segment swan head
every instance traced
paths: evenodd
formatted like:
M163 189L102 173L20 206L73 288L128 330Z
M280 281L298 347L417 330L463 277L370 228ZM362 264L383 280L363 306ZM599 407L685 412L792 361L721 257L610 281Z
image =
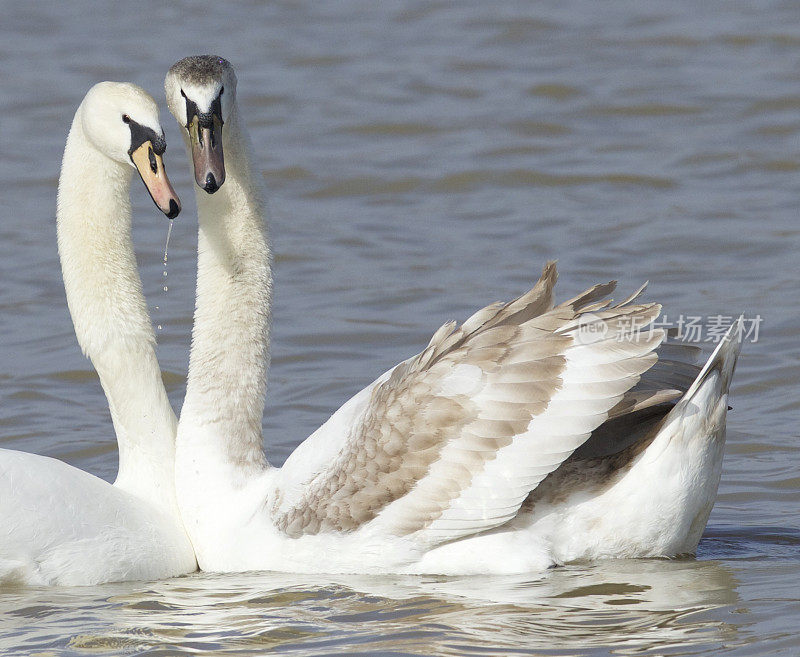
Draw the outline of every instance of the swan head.
M168 218L173 218L179 214L181 208L179 199L167 176L162 157L166 147L163 130L160 125L156 103L143 89L130 83L100 82L90 89L81 105L81 125L83 132L96 149L111 159L135 167L156 205Z
M214 194L225 181L225 171L223 149L223 127L233 108L236 88L236 76L230 63L222 57L208 55L186 57L171 66L165 80L165 89L168 107L180 125L185 129L192 155L196 184L208 193Z

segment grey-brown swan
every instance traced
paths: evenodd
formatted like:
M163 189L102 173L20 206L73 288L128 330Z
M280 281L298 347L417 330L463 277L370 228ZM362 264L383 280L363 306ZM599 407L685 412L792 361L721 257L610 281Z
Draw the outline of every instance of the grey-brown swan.
M269 357L271 282L270 249L258 181L236 96L236 76L229 62L216 56L183 58L171 68L164 82L168 106L180 125L194 167L199 218L197 298L186 396L177 431L176 480L178 503L202 569L216 571L268 569L281 571L469 574L533 571L580 558L669 556L694 552L710 512L720 477L729 384L741 342L741 325L733 326L702 369L692 365L697 348L665 344L665 331L651 326L661 307L630 298L616 305L607 299L615 284L598 285L561 304L554 303L555 264L548 264L536 286L518 299L485 307L461 324L445 323L423 351L388 371L347 402L278 468L269 464L263 452L262 416Z

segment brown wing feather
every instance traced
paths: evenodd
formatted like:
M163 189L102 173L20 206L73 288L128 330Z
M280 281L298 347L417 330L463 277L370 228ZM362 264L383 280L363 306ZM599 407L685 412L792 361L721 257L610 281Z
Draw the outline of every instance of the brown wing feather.
M660 311L655 305L620 306L598 311L597 304L615 288L613 283L596 286L553 309L552 293L556 278L555 264L549 262L535 288L515 300L481 309L459 327L452 322L441 327L423 352L396 367L387 380L374 388L366 408L334 462L307 484L299 497L273 510L275 526L293 537L327 531L346 532L355 530L407 495L425 478L432 494L416 497L413 509L396 517L394 527L398 534L417 532L439 517L452 501L470 486L476 474L504 448L527 430L532 418L542 413L562 383L566 349L575 343L573 332L586 307L600 313L600 321L612 322L632 316L650 322ZM664 336L657 331L651 344L620 354L610 339L605 348L614 355L607 368L610 377L626 380L622 393L656 360L648 356ZM460 366L473 367L481 390L480 401L467 391L442 390L450 375ZM566 458L585 437L553 457L558 462ZM597 423L607 417L607 409Z

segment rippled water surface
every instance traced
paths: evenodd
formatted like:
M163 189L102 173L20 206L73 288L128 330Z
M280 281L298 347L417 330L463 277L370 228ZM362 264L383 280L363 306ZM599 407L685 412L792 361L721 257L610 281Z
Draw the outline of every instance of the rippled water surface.
M7 655L342 654L799 655L800 482L797 427L800 356L797 340L800 149L800 13L796 3L761 0L560 2L156 2L100 4L50 1L0 4L0 446L55 456L110 480L116 472L116 447L105 401L95 376L78 349L67 312L55 245L55 190L63 142L75 108L90 85L102 79L134 80L163 102L162 77L175 59L209 51L228 57L238 69L240 100L270 193L271 227L277 261L274 354L264 426L271 460L277 464L336 407L389 366L419 350L442 322L526 290L547 258L559 258L561 299L599 281L618 277L626 290L649 278L649 298L663 302L667 317L762 316L758 341L746 343L733 385L728 444L720 493L696 560L616 562L572 566L525 578L329 578L258 574L236 576L194 575L167 581L72 589L5 589L0 592L0 653ZM185 206L173 229L166 294L160 269L166 226L139 185L134 184L135 238L170 394L178 409L183 394L193 302L196 226L191 181L176 126L164 107L168 167Z

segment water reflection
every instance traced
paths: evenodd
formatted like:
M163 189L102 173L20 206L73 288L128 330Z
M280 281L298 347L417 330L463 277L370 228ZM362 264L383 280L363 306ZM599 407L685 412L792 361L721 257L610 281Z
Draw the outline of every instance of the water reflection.
M630 654L645 650L716 645L736 639L736 627L723 621L719 610L738 604L737 581L731 570L718 562L647 560L607 562L555 569L534 577L475 577L471 578L346 576L330 577L265 573L234 575L201 574L149 584L122 584L83 589L9 589L0 599L3 654L28 654L49 649L64 649L67 654L168 650L162 654L186 654L206 650L225 655L246 655L271 649L308 655L339 654L352 650L390 651L394 654L465 654L498 654L558 647L582 654L598 647L614 648L617 654Z

